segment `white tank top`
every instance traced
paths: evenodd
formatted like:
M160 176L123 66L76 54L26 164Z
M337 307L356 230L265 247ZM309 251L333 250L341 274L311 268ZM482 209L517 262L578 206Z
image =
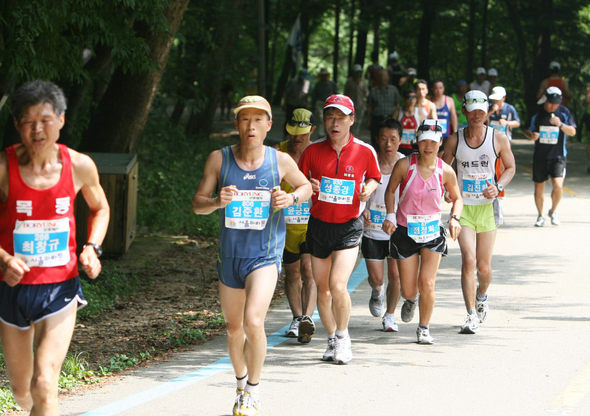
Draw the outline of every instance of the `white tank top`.
M488 199L483 196L482 192L488 185L486 181L492 184L496 184L495 168L497 156L494 146L494 129L487 126L484 141L476 148L470 147L465 140L464 129L459 129L456 154L456 161L458 182L465 205L485 205L493 203L493 199Z

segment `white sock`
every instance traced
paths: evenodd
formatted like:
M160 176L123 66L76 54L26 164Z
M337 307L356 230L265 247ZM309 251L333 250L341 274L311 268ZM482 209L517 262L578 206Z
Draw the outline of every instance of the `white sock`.
M259 383L258 383L254 385L247 383L245 387L245 391L253 395L258 395L259 393Z
M237 387L239 389L243 390L245 387L247 383L247 377L248 373L241 378L236 377Z
M348 329L343 330L339 330L337 329L335 333L336 337L341 339L344 338L348 337L349 335Z

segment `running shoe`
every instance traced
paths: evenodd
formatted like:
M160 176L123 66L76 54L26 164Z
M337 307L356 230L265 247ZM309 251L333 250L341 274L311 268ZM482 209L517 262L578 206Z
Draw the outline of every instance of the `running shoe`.
M294 338L298 337L300 320L301 320L301 317L295 317L292 321L286 333L286 337Z
M298 342L306 344L310 342L315 331L315 324L310 316L304 315L299 322L298 334L297 338Z
M395 321L394 314L390 314L386 313L383 317L382 322L383 327L383 331L388 332L398 332L398 326Z
M545 223L545 220L543 216L541 215L539 215L534 225L536 226L534 227L543 227Z
M246 391L243 391L238 402L237 410L238 411L234 410L234 416L260 416L260 401L257 396Z
M460 332L462 334L474 334L478 331L480 322L478 317L477 314L473 313L474 314L468 314L464 324L462 326Z
M239 409L241 405L241 400L244 389L236 388L236 396L233 408L232 415L235 416L239 416Z
M405 300L401 310L401 317L403 322L410 322L413 318L416 307L418 303L418 298L415 299L417 300L411 301L407 299Z
M333 361L334 359L336 342L336 338L335 337L333 338L328 338L328 345L326 350L323 355L322 360L325 361Z
M334 356L334 361L338 364L346 364L352 360L352 355L351 340L350 336L345 336L347 337L341 338L336 337L336 342Z
M489 307L487 303L487 296L486 299L482 300L476 300L476 312L479 319L480 323L484 322L487 316L488 310L489 312Z
M434 344L434 338L430 335L429 328L423 328L419 326L416 331L417 339L417 343L419 344L430 345Z
M381 317L385 310L385 291L384 289L385 285L382 285L381 291L377 296L371 295L369 302L369 309L371 314L375 317Z
M559 220L557 211L554 211L550 209L548 212L549 218L550 216L551 222L552 224L557 226L560 225L560 220Z

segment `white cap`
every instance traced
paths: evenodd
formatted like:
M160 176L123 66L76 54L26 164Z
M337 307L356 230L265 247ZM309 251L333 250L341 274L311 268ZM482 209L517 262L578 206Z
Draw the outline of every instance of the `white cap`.
M488 76L493 76L497 77L498 75L498 71L494 68L490 68L487 73Z
M560 70L561 68L561 67L560 63L556 61L552 61L549 65L549 69L556 69Z
M485 93L481 91L477 90L469 90L465 95L463 101L463 105L467 112L470 112L475 110L479 110L483 111L487 113L489 108L488 99Z
M392 52L389 56L389 60L399 60L399 56L398 53L394 51L395 52Z
M553 104L557 104L561 103L562 99L562 91L557 87L548 87L543 96L537 101L537 104L541 105L548 101Z
M481 67L478 67L476 70L476 75L481 75L481 74L485 75L486 73L486 72L485 68Z
M411 75L416 76L417 74L417 70L414 68L408 68L408 75Z
M362 66L359 64L355 64L352 69L353 72L362 72Z
M499 100L505 97L506 95L506 91L504 87L499 86L492 88L492 92L489 97L490 100Z
M437 120L431 119L425 119L417 129L417 141L427 140L431 140L439 143L442 139L443 129L443 125L439 124Z

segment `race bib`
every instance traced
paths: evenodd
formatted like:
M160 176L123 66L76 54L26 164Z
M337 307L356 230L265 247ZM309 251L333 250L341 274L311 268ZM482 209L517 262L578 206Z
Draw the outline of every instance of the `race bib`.
M465 174L463 177L463 188L462 190L464 199L479 200L484 199L483 192L488 186L486 182L494 183L492 179L489 175L489 173L478 173L476 174Z
M225 227L233 229L244 229L261 230L265 228L268 219L271 202L271 194L269 191L255 190L243 190L234 195L231 202L225 207Z
M320 186L320 190L318 199L322 201L336 204L349 205L353 204L353 199L355 188L355 181L353 180L335 179L326 177L322 177Z
M418 243L425 243L434 240L440 236L440 225L441 213L436 214L424 215L407 215L408 232L408 236Z
M69 221L68 217L55 220L36 220L16 221L15 228L13 234L13 240L15 257L21 258L30 267L54 267L66 265L70 260L70 253L68 245L70 233Z
M443 132L443 134L447 134L449 133L448 128L448 119L446 118L439 118L437 121L440 126L442 126Z
M292 205L286 208L284 211L285 220L286 224L307 224L309 220L310 210L309 204L307 201L296 205Z
M557 144L559 135L559 126L540 126L540 131L539 142L545 144L550 144L552 145Z
M401 142L403 144L410 145L414 143L416 138L416 133L414 129L403 129L402 133Z
M500 121L493 120L495 121L490 121L490 127L494 128L494 129L503 133L506 134L507 129L507 125L502 125L498 122Z
M376 231L382 231L382 225L386 217L387 213L385 204L377 204L372 202L369 207L370 219L370 223L365 228Z

